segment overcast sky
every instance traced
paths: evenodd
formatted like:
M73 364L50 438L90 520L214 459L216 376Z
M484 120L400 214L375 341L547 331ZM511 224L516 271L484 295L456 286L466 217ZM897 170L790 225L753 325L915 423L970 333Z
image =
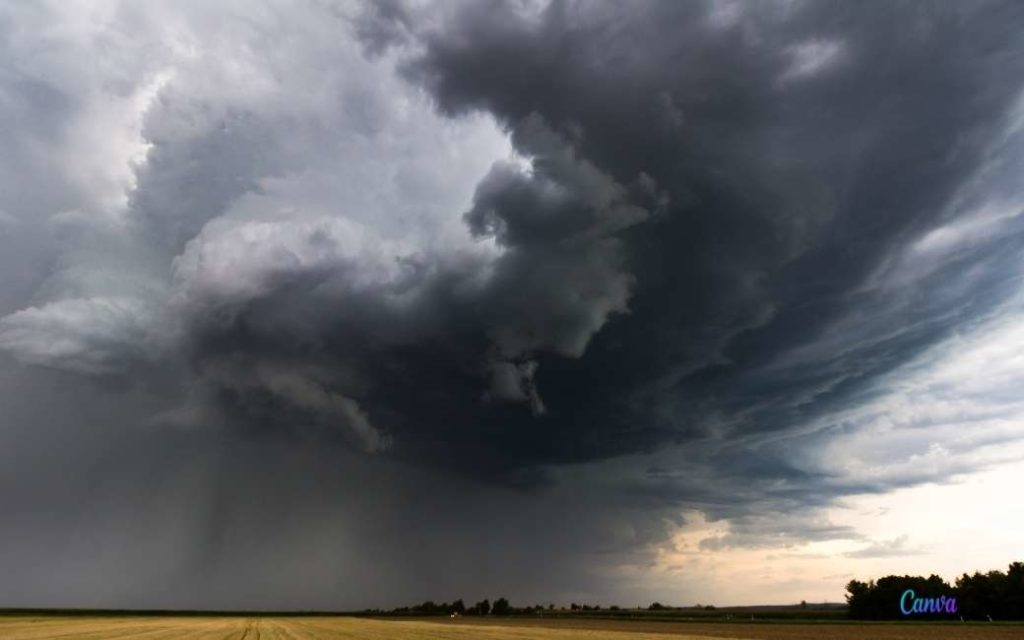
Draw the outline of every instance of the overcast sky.
M842 600L845 582L893 573L957 574L1023 560L1024 402L1024 3L955 0L928 2L474 2L44 1L0 5L0 606L350 609L504 595L514 603L723 604Z

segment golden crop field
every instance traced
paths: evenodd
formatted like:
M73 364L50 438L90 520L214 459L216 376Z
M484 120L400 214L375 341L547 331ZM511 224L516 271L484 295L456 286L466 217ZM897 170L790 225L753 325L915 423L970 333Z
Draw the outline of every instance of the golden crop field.
M703 638L726 638L760 640L846 640L1001 639L1020 638L1024 629L1019 626L780 624L667 623L590 620L546 621L398 621L335 617L65 617L25 616L0 618L0 638L7 640L43 640L53 638L73 640L129 639L164 640L530 640L695 640Z

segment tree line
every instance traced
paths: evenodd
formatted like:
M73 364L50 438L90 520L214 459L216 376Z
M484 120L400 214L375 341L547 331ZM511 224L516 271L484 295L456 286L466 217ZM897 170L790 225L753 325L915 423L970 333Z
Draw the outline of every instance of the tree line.
M921 619L1006 620L1024 620L1024 562L1013 562L1006 572L996 570L985 573L964 574L951 585L935 574L926 578L918 576L889 576L867 582L851 580L846 587L849 618L875 620L908 618ZM949 598L955 598L955 605L949 606ZM919 601L919 606L915 607L914 601Z
M539 604L520 607L513 607L506 598L502 597L491 603L487 598L468 607L461 598L450 603L427 601L416 605L399 607L391 610L377 609L367 609L360 612L365 615L426 616L455 615L464 616L482 616L493 615L497 616L535 614L543 612L564 611L564 607L557 607L552 603L545 605ZM595 612L606 611L613 612L624 611L622 607L614 605L603 608L599 605L579 604L573 601L567 609L573 612ZM655 601L645 609L652 611L665 611L678 609ZM714 606L695 605L699 609L714 610Z
M462 599L458 599L450 603L445 602L437 603L433 601L426 601L420 604L395 608L391 610L371 609L365 610L361 613L377 615L414 615L418 616L457 615L483 616L490 615L505 615L534 610L531 606L524 610L512 608L507 598L497 598L492 604L488 598L470 606L466 605Z

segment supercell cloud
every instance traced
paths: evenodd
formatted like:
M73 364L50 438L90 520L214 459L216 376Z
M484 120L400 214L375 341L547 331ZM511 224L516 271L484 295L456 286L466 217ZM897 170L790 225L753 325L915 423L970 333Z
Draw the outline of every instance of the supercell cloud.
M831 2L555 2L448 3L43 3L0 7L0 270L0 372L3 530L0 600L7 605L351 608L504 594L520 601L577 598L609 603L655 597L681 604L733 597L699 558L730 552L846 541L847 571L858 558L916 556L913 530L878 539L829 515L847 499L948 483L999 465L1018 470L1024 459L1021 274L1024 92L1024 7L1012 2L908 2L882 7ZM837 579L807 596L840 598ZM665 566L676 551L694 563Z

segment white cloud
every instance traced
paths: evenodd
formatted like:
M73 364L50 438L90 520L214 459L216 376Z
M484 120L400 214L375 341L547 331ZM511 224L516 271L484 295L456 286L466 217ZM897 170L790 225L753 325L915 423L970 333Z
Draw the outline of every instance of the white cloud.
M3 227L31 216L19 203L30 202L52 220L47 232L60 240L59 264L28 306L4 319L5 338L0 345L23 360L81 371L104 370L133 361L129 354L146 351L148 336L178 326L181 296L244 298L275 287L275 275L339 269L351 290L391 283L402 274L399 259L482 260L498 254L493 243L473 241L461 219L476 184L494 160L511 156L510 141L488 116L476 115L452 121L437 114L429 98L395 73L399 52L368 59L354 38L345 36L357 7L285 6L274 3L179 3L142 9L128 2L97 2L68 7L62 4L3 9L14 29L7 41L4 82L21 82L9 95L38 97L39 104L2 104L28 125L20 128L4 156L27 174L0 190Z
M176 260L176 274L180 286L189 296L221 303L240 302L266 294L282 284L278 278L294 279L309 275L344 272L344 284L354 290L375 289L393 284L401 274L400 259L409 255L409 247L381 239L370 229L342 218L292 219L287 217L274 221L255 221L236 223L219 219L208 225L200 236L190 242L183 255Z
M122 298L88 298L63 300L19 311L0 320L0 347L24 362L57 367L83 373L98 374L121 373L135 361L150 357L152 339L150 333L154 317L152 310L138 300Z
M878 397L820 421L813 429L829 434L828 443L813 451L815 462L807 462L815 468L832 473L835 483L885 486L913 479L945 478L978 470L986 465L1024 460L1024 404L1017 393L1024 383L1024 315L1012 312L1013 304L1000 318L965 335L958 335L930 349L920 357L877 382Z

